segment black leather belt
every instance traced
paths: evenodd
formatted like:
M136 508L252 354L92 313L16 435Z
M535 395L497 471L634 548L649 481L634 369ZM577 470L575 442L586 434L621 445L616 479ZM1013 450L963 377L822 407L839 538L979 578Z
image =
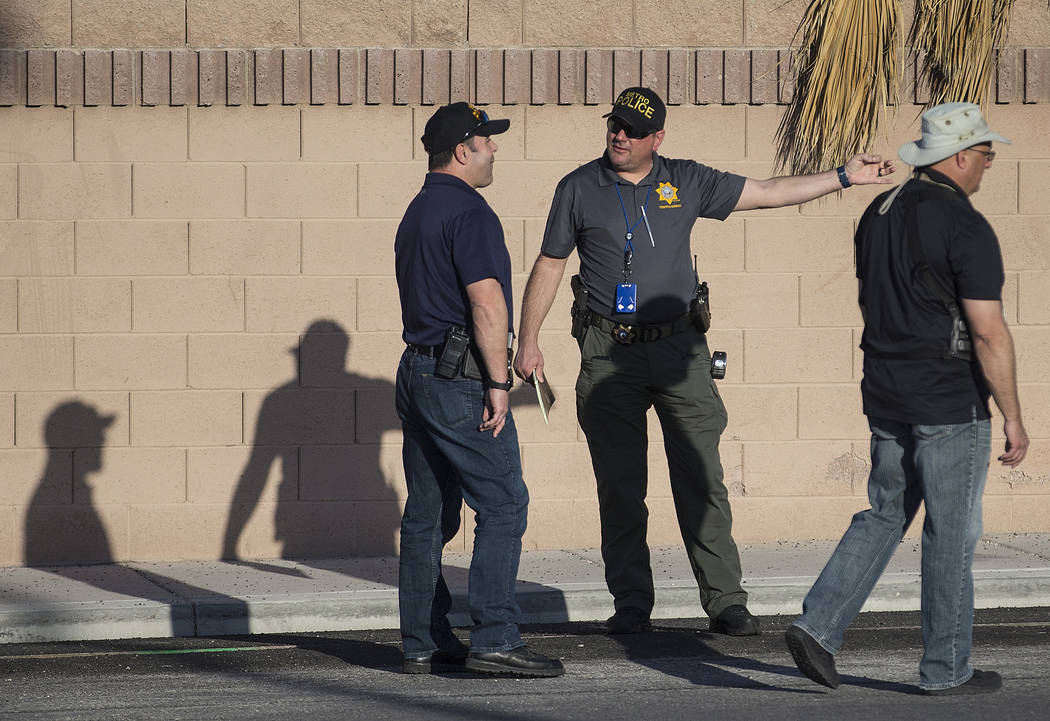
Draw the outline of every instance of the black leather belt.
M629 345L637 341L642 342L650 342L675 335L693 327L691 318L688 313L667 323L651 325L628 325L611 320L593 311L589 311L588 324L610 333L615 341L624 345Z
M439 357L444 346L443 344L432 346L408 343L407 348L415 353L429 357L435 358Z

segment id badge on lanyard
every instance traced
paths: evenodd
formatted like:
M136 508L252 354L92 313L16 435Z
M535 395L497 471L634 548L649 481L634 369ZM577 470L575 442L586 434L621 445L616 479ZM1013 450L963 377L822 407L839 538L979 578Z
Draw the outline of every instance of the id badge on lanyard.
M629 314L637 311L637 285L629 280L632 272L633 248L632 242L633 236L633 231L644 219L648 229L648 222L646 216L646 211L652 186L650 184L647 191L645 205L641 207L641 215L633 225L630 224L618 185L614 184L623 212L626 227L624 253L623 282L616 286L613 312L617 314Z

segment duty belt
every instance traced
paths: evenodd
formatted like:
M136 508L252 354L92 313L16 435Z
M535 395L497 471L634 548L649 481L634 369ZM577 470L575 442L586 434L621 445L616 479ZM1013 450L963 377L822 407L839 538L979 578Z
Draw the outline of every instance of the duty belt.
M407 344L408 349L418 354L434 358L440 357L444 344L440 344L435 346L431 346L411 343Z
M693 327L691 318L686 314L664 324L644 325L628 325L611 320L593 311L588 311L588 324L611 334L614 340L623 345L629 345L637 341L642 342L650 342L675 335Z

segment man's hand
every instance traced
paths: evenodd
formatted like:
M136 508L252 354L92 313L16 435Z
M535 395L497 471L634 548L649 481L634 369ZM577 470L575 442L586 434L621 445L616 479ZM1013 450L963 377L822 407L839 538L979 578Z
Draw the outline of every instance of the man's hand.
M521 379L526 381L530 379L534 369L539 379L543 379L544 358L537 344L533 343L519 342L519 346L515 357L513 366L516 375Z
M895 171L894 162L890 160L883 160L880 155L863 153L857 153L844 166L847 177L852 185L875 184L889 184L894 182L892 176Z
M1026 430L1021 422L1007 420L1004 425L1004 430L1006 437L1006 451L997 458L1004 465L1013 468L1020 464L1026 454L1029 443L1029 439Z
M483 410L483 421L478 430L484 432L493 430L493 437L497 437L504 426L509 409L509 395L508 391L490 388L485 390L484 400L485 406Z

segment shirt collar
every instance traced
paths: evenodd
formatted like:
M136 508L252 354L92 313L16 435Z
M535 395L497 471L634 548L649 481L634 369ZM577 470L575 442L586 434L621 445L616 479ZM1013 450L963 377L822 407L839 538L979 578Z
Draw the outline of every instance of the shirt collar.
M599 186L604 187L619 183L630 184L627 180L623 179L611 166L606 152L598 161L598 178ZM667 169L663 158L654 152L652 156L653 164L650 173L637 184L639 186L652 185L661 180L667 179Z
M432 186L441 185L454 187L480 195L471 185L454 175L448 173L431 171L426 174L424 181L424 186Z

